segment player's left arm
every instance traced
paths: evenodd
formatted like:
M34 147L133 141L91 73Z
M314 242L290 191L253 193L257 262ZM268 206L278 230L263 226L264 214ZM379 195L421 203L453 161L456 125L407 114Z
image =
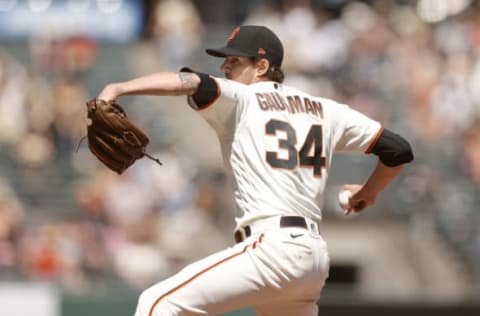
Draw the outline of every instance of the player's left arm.
M107 101L114 100L123 95L154 95L165 96L186 95L191 96L196 92L201 83L201 77L195 73L185 72L174 73L176 72L160 72L121 82L116 82L106 85L96 98Z
M369 152L378 156L379 160L374 170L366 182L362 185L346 185L342 188L352 191L353 194L350 200L350 206L347 210L347 214L351 211L360 211L369 206L374 204L377 197L386 187L390 183L400 174L404 164L411 162L414 158L410 144L401 136L392 132L387 129L384 129Z

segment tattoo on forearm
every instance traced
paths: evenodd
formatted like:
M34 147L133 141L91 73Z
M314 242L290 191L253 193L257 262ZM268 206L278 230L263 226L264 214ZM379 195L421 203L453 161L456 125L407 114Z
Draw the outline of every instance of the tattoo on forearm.
M182 89L189 90L193 90L196 88L196 84L194 78L194 74L190 73L182 72L179 73L179 78L181 82Z

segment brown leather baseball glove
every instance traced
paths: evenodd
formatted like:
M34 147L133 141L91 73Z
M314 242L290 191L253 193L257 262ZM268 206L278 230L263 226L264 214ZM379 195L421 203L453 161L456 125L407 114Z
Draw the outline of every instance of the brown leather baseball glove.
M149 139L147 135L130 121L122 107L114 101L107 102L103 100L94 99L86 102L88 123L87 128L87 136L89 149L98 159L110 169L120 174L122 173L137 160L145 156L161 164L159 160L151 156L145 152Z

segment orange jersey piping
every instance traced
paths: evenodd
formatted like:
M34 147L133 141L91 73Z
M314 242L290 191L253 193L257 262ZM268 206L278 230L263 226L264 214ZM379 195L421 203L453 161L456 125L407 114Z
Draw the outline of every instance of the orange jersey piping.
M198 109L198 111L200 111L204 110L208 108L217 101L220 96L221 96L221 92L219 84L215 78L213 77L211 77L214 81L216 85L217 89L217 95L211 102L204 106Z
M367 154L369 154L373 149L373 148L377 142L384 130L384 127L381 127L373 139L369 146L365 152Z

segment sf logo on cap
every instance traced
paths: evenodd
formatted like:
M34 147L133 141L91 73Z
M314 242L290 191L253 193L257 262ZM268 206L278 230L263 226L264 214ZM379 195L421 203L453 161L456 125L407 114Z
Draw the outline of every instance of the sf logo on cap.
M232 32L228 38L228 40L229 42L233 40L236 37L240 30L240 27L236 27Z

